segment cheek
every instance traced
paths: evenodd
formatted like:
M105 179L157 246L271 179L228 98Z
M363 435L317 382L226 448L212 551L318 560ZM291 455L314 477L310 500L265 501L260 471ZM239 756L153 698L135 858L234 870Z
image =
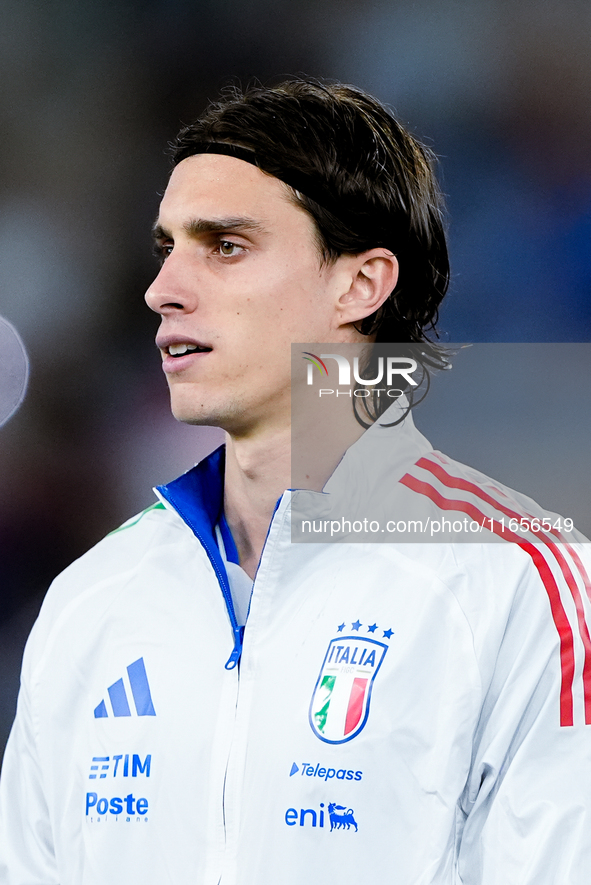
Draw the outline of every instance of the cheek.
M319 273L316 256L313 260L285 263L263 263L246 279L242 278L239 285L233 285L231 297L226 301L227 318L237 334L252 334L256 340L266 339L271 347L278 340L289 343L309 339L310 335L319 334L327 327L328 316L328 291L326 283ZM219 309L223 306L216 300Z
M324 329L324 322L328 316L327 301L323 290L317 279L308 280L299 278L290 277L278 283L267 302L262 313L267 317L273 317L274 322L278 323L277 334L283 332L286 336L291 335L292 340L306 340L311 332L320 326ZM295 333L297 338L292 338Z

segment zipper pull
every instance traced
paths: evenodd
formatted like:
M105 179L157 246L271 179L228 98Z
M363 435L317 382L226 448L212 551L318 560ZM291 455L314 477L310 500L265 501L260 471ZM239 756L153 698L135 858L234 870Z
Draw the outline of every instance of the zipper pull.
M242 650L244 630L244 626L237 626L234 630L234 647L229 659L225 665L225 669L230 670L234 669L239 662Z

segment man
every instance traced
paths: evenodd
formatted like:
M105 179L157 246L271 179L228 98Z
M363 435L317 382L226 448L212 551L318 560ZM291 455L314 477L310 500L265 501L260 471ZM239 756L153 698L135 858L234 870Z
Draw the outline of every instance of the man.
M588 556L585 547L524 498L437 454L415 429L402 398L395 400L368 382L367 408L352 410L353 396L333 397L329 409L329 445L320 432L314 458L299 447L315 425L307 413L295 431L294 484L291 473L291 343L318 342L308 358L338 364L349 347L367 369L373 341L419 342L424 366L444 360L424 339L447 285L448 271L440 202L428 153L375 100L356 89L297 81L228 97L178 136L175 163L154 231L163 267L145 297L162 319L157 339L177 419L224 427L228 444L184 476L159 490L160 502L113 533L56 580L28 644L18 713L3 776L0 877L1 883L180 883L260 885L303 882L490 883L583 883L591 867L588 804L591 707ZM397 510L433 520L459 515L485 526L484 543L404 543L292 543L289 508L332 516L349 505L355 517L376 503L381 516ZM502 518L525 520L524 534L505 532ZM307 385L294 384L295 401ZM411 393L411 374L401 387Z

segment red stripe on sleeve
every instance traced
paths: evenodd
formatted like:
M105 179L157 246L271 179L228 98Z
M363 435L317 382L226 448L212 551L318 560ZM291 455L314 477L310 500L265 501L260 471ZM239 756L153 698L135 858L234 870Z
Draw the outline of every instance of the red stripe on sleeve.
M540 530L530 530L531 534L540 539L550 550L558 563L575 604L579 632L584 650L583 680L585 715L585 724L591 724L591 638L586 620L582 599L572 571L557 541L549 540L548 533L561 540L563 539L558 530L551 530L547 533ZM423 456L416 465L430 472L448 487L460 489L470 493L493 506L505 515L518 520L525 516L529 520L533 519L532 515L526 512L517 512L496 499L472 482L449 474L444 468ZM591 586L586 570L572 545L563 542L575 563L583 581L588 595L591 600ZM501 489L497 489L498 494L511 501ZM444 463L444 458L437 459Z
M570 726L574 724L573 703L573 685L575 661L573 633L561 600L558 586L550 569L540 550L533 544L506 530L502 531L500 526L496 525L493 520L493 532L504 539L513 541L530 556L539 574L548 595L553 619L559 636L561 672L560 711L560 726ZM460 500L450 500L445 498L432 486L424 482L407 473L400 481L404 485L410 489L429 498L442 510L452 510L464 513L480 524L484 523L485 517L473 504ZM427 460L422 458L417 465L422 466L421 462ZM490 517L485 518L490 526Z

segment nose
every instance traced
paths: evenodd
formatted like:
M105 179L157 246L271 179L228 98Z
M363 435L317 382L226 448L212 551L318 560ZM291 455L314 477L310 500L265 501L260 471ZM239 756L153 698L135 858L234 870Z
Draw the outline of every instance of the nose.
M158 274L146 292L145 300L149 308L163 316L172 313L189 310L192 301L191 294L183 284L180 277L179 269L171 254L163 263Z

